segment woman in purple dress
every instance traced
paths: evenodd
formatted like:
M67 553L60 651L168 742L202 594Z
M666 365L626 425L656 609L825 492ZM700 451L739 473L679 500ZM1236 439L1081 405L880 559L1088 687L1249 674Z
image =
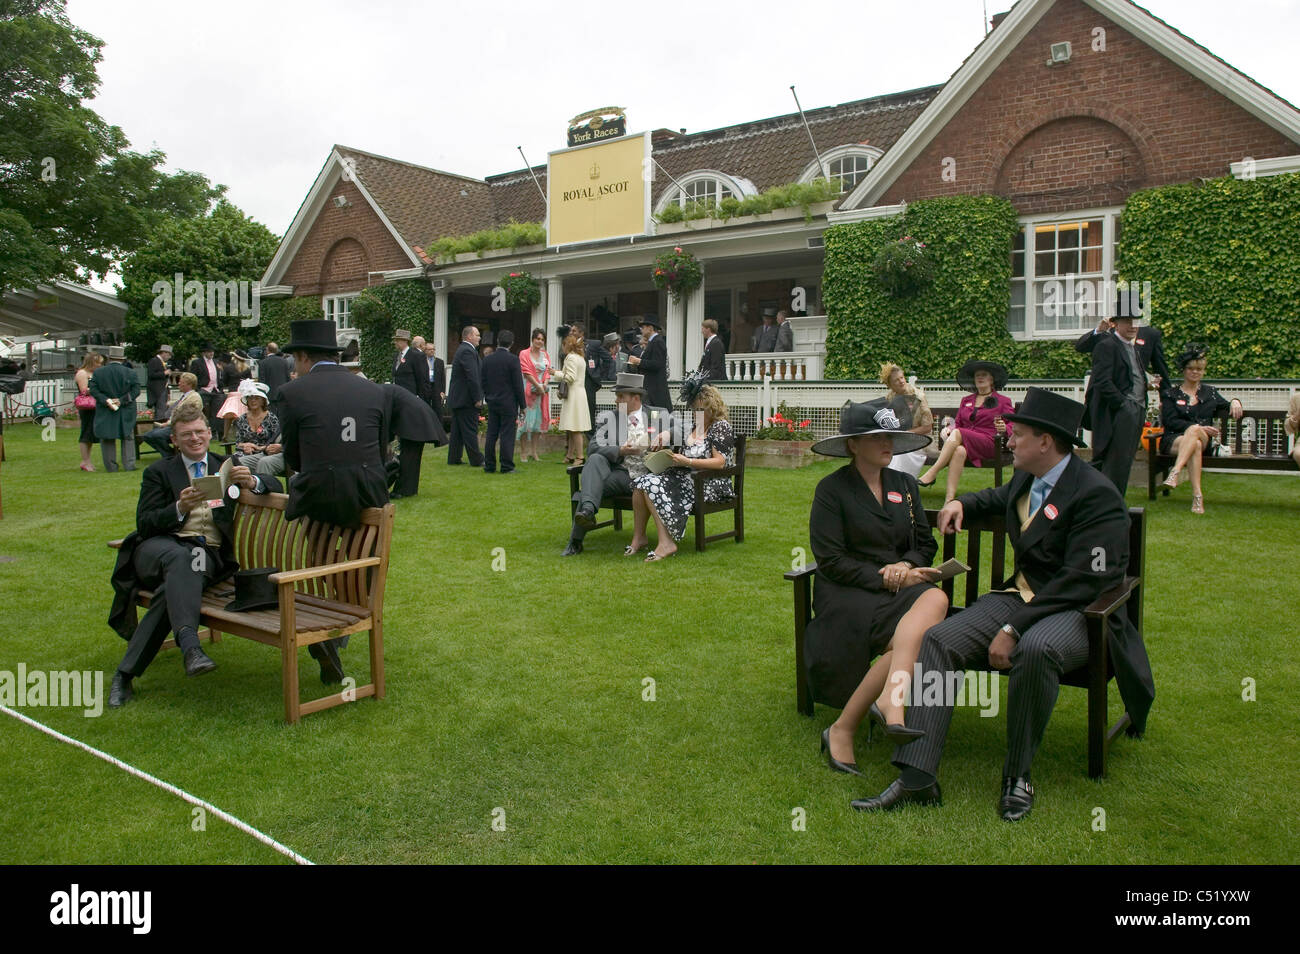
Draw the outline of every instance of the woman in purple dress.
M992 361L972 360L967 362L957 374L958 385L973 392L962 399L955 421L940 431L941 448L937 461L917 480L922 487L932 486L943 469L948 468L945 503L955 498L959 481L967 459L976 467L1000 452L997 439L1006 431L1002 416L1015 410L1010 399L999 393L1009 376L1005 368Z

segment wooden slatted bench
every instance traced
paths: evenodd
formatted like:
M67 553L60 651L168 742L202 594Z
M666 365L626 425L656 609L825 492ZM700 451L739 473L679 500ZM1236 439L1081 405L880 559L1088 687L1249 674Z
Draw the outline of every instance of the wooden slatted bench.
M385 694L382 625L383 598L389 561L395 505L362 510L360 528L347 529L304 518L288 522L283 515L289 498L283 494L255 494L245 488L236 504L234 554L241 568L279 567L269 580L278 587L279 608L235 613L223 608L234 599L233 579L215 585L204 591L200 624L211 631L214 642L224 632L280 648L285 721L296 724L302 716L365 697L382 698ZM315 700L299 701L298 649L312 644L360 632L369 632L370 682ZM149 607L152 591L140 590L138 606Z
M1124 582L1102 595L1084 611L1089 643L1089 663L1063 677L1061 684L1084 688L1088 691L1088 775L1092 778L1104 777L1109 746L1132 723L1127 711L1107 730L1109 680L1114 676L1106 636L1111 615L1123 607L1140 635L1143 631L1143 574L1145 555L1145 511L1141 508L1130 508L1129 561ZM955 597L956 576L940 584L950 600L949 616L972 604L978 598L985 536L989 536L990 579L1005 578L1007 539L1003 518L999 516L974 520L965 518L961 533L942 536L942 560L956 557L958 537L966 539L966 553L960 559L972 569L965 577L963 601L959 606ZM784 578L793 582L797 711L811 718L815 704L807 680L804 657L804 639L807 624L812 617L811 585L817 567L815 562L802 569L785 573ZM926 510L930 526L937 526L939 510Z
M1003 483L1004 469L1012 467L1013 457L1007 447L1008 433L1011 425L1007 423L1005 432L996 436L998 452L993 459L984 461L977 467L968 460L964 466L979 469L992 469L994 473L994 486L999 486ZM933 443L925 450L938 452L942 447L939 435L943 418L950 417L955 420L959 408L930 408L934 419Z
M1232 456L1224 457L1202 454L1202 467L1214 469L1296 471L1298 466L1288 452L1288 436L1285 432L1284 423L1287 412L1283 410L1245 411L1241 419L1233 422L1229 412L1225 411L1216 421L1224 444L1232 449ZM1159 440L1151 440L1148 446L1148 495L1151 500L1157 499L1158 489L1168 496L1170 488L1161 486L1175 462L1176 457L1158 452ZM1251 441L1246 441L1244 424L1248 420L1253 421L1253 432Z
M745 437L737 435L735 440L735 465L718 470L692 470L695 502L693 511L695 550L702 553L708 544L732 537L738 544L744 540L744 505ZM597 522L593 530L611 526L620 531L623 525L622 514L633 510L631 495L603 497L600 507L612 510L611 519ZM705 502L703 490L704 480L731 476L733 485L733 497L724 501ZM729 531L707 535L705 529L705 515L730 510L733 514L733 527ZM576 513L582 466L574 465L567 468L570 482L570 519Z

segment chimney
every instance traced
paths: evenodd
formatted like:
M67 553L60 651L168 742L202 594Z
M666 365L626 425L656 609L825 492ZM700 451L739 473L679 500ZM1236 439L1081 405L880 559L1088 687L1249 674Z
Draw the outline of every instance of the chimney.
M993 14L991 18L991 30L996 29L999 24L1008 16L1010 11L1005 11L1005 12Z

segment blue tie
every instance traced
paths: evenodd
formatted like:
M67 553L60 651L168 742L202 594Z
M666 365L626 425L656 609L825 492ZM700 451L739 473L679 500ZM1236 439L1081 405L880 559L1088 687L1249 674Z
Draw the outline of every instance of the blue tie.
M1035 477L1031 488L1030 501L1030 513L1033 514L1039 509L1051 488L1043 478Z
M204 475L203 471L204 469L204 462L200 461L197 461L192 464L193 474L194 478L202 478Z

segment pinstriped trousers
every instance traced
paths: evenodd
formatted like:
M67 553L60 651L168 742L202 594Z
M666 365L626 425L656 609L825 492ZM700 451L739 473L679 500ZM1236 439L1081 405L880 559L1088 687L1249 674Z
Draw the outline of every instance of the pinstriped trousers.
M1080 611L1065 611L1044 618L1024 632L1011 655L1007 702L1007 750L1003 776L1029 777L1031 761L1042 738L1056 700L1062 675L1086 664L1089 655L1085 618ZM923 680L930 671L945 673L989 668L988 648L1001 626L1025 603L1017 593L987 593L974 604L926 631L919 657ZM897 767L909 766L937 776L954 703L946 694L942 704L928 704L915 699L906 712L906 726L924 730L926 736L896 749L892 761Z

